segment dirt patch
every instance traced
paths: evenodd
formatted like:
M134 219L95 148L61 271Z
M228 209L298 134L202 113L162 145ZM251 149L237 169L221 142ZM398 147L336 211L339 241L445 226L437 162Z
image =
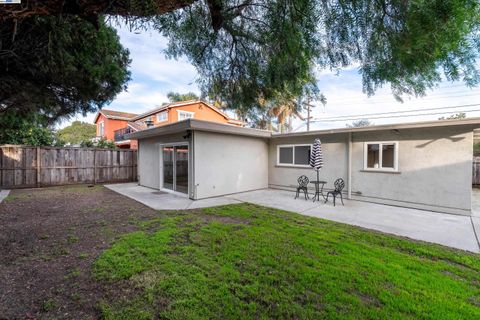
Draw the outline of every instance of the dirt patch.
M382 307L383 303L377 298L373 296L366 293L355 290L352 293L360 299L363 304L370 306L378 307Z
M223 216L210 214L204 214L200 217L207 223L215 222L219 222L223 224L244 224L246 225L250 223L250 220L245 218L244 219L236 217Z
M137 229L137 222L159 216L158 212L103 187L74 186L53 188L14 190L0 206L0 319L48 319L52 318L73 319L98 319L98 303L107 295L112 295L112 289L96 282L91 276L91 266L93 262L103 250L109 247L113 240L121 234Z

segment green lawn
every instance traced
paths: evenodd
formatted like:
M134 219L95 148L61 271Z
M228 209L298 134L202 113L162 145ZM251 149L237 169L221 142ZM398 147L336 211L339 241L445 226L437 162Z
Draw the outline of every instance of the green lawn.
M156 318L179 319L238 319L242 318L265 319L269 318L310 319L480 319L480 263L479 256L428 244L410 241L341 224L249 204L241 204L191 211L159 212L159 219L139 223L141 230L123 236L98 258L93 267L93 273L98 281L114 284L118 291L112 301L103 301L100 306L105 319L145 319Z

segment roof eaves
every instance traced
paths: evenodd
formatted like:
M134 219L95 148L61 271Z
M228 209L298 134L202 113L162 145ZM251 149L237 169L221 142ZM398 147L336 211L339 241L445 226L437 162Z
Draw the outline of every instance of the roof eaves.
M194 130L210 132L257 137L262 138L270 138L271 132L257 129L240 127L237 126L207 121L192 119L186 119L188 120L180 121L166 125L154 127L126 135L126 138L131 139L141 139L164 135L190 130Z
M292 137L299 136L319 135L360 132L394 130L399 130L421 128L447 127L450 126L473 126L480 127L480 117L476 117L474 118L439 120L427 121L421 122L407 123L393 124L369 126L353 128L344 128L320 130L309 131L307 132L283 133L273 133L272 138Z

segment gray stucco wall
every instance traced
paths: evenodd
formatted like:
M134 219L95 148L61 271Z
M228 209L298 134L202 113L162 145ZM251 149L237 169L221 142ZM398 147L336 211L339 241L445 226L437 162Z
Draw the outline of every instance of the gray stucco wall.
M470 214L471 204L472 172L472 153L473 135L471 130L459 127L444 127L438 128L358 133L353 135L352 170L352 197L359 199L389 204L460 214ZM364 170L363 156L365 141L399 141L399 173L368 172Z
M473 140L472 127L440 127L432 128L363 132L352 134L352 198L360 200L466 215L471 214L472 148ZM348 135L344 134L318 135L322 142L324 161L324 167L320 172L320 179L328 182L326 189L333 189L333 181L341 176L348 184ZM305 174L311 179L316 178L315 172L311 169L277 166L277 144L297 144L312 143L317 136L278 138L271 139L269 149L269 187L292 190L299 176ZM364 171L364 143L370 141L398 141L399 173L369 172ZM347 185L343 191L347 191Z
M265 139L252 137L195 131L194 134L194 163L195 199L199 199L265 188L268 188L268 141Z
M298 185L297 178L301 175L305 175L311 180L316 180L316 172L310 168L302 168L277 165L277 145L300 144L313 144L314 140L317 136L312 137L297 137L279 138L271 139L269 147L269 187L274 188L292 190ZM338 178L342 178L347 182L347 144L348 134L336 134L338 135L318 136L322 142L322 147L324 163L324 167L319 171L319 179L328 182L325 186L326 189L333 189L333 181ZM311 185L310 188L313 190L315 186Z
M143 186L158 189L160 188L160 145L164 143L185 142L186 140L182 137L187 133L180 133L182 134L169 135L144 139L140 139L138 142L138 166L139 184Z

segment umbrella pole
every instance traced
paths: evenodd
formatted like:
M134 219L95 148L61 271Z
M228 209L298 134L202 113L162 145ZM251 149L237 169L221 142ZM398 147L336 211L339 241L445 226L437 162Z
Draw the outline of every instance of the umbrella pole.
M317 181L319 181L319 170L315 170L317 171Z

